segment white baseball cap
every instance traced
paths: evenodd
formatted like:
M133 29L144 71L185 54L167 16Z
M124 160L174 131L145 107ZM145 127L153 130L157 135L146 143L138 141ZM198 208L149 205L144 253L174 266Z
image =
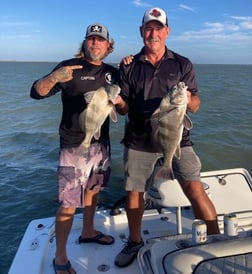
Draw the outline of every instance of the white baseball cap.
M97 23L90 25L87 27L86 34L86 38L90 37L91 36L95 36L93 35L99 36L107 40L109 40L109 34L108 30L104 25Z
M145 13L142 20L142 25L143 25L150 21L154 20L159 22L164 26L168 26L168 20L165 11L157 7L153 7L155 8L148 9Z

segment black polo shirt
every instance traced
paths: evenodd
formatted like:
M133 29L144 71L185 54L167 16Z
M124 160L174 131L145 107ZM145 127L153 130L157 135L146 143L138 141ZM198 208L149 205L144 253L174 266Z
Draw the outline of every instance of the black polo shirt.
M80 58L75 58L66 60L58 64L53 70L53 71L63 66L82 65L82 69L73 70L73 79L64 83L57 83L52 89L47 96L41 96L36 92L35 85L37 81L33 83L30 94L33 99L41 99L52 96L61 90L61 96L63 109L61 122L59 127L60 141L61 147L75 147L80 145L84 138L84 134L81 129L79 123L79 115L86 107L86 103L83 95L87 92L97 89L108 84L113 84L118 82L118 69L110 65L103 63L99 66L91 64ZM100 139L109 139L109 118L107 118L101 129L101 135Z
M156 67L145 59L144 48L134 57L133 62L129 65L120 65L120 76L121 96L127 101L129 106L128 121L125 132L123 143L128 147L136 150L148 152L161 152L161 148L159 143L157 131L158 124L157 120L150 119L152 114L159 106L162 99L173 85L183 81L188 86L188 90L193 94L197 94L198 91L195 74L193 66L190 60L166 48L166 52L160 64ZM181 146L188 146L192 145L190 138L190 133L188 130L184 129Z

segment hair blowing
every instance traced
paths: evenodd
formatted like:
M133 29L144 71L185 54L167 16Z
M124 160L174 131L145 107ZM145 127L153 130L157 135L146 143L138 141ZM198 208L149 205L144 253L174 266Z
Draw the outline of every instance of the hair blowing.
M76 58L84 58L85 56L85 41L87 40L83 40L83 41L80 47L78 52L75 55ZM106 54L104 57L108 56L108 55L114 51L114 41L112 38L109 42L109 46Z

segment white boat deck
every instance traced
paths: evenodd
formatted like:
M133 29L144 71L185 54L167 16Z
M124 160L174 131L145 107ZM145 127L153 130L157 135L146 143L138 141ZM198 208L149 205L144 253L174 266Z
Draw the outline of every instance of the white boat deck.
M221 254L216 251L220 241L208 240L207 245L216 260L214 265L207 261L200 264L205 273L198 270L193 273L191 268L185 272L167 271L173 263L173 267L177 268L176 261L184 256L188 256L187 250L191 249L189 253L196 252L207 253L203 246L199 248L185 245L177 246L181 241L191 237L191 226L194 218L190 207L181 207L181 232L178 231L177 220L179 210L173 207L165 207L159 212L155 209L145 211L142 224L142 233L143 239L146 244L139 253L138 260L128 267L120 268L114 265L114 258L122 248L128 236L128 225L125 211L121 209L121 214L110 216L110 210L96 211L95 224L96 229L116 237L113 245L105 246L92 243L78 244L77 240L80 235L82 227L82 214L76 214L68 243L68 254L72 265L78 274L122 274L161 274L166 273L173 274L181 273L185 274L192 273L202 274L239 273L252 273L251 257L252 251L252 180L249 174L244 169L233 169L224 171L206 172L202 174L202 181L209 186L208 192L217 209L219 226L222 234L223 232L223 214L233 212L237 213L240 237L247 237L248 241L244 240L236 243L239 248L235 249L231 244L226 243L224 234L219 235L229 250L233 250L228 258L222 258ZM9 274L54 274L52 261L55 253L55 242L54 217L31 221L28 227L9 271ZM226 270L231 261L238 262L231 272ZM175 258L168 254L171 250L179 252ZM169 203L165 197L163 203ZM201 260L197 259L195 265ZM242 254L243 248L246 255ZM224 272L219 272L221 267Z
M126 268L119 268L113 264L116 255L122 248L124 243L127 239L128 235L128 230L126 214L124 209L121 214L116 216L110 216L109 211L100 211L96 213L96 229L115 237L115 242L113 245L105 246L92 243L78 244L77 240L81 232L82 224L82 214L76 214L71 233L68 242L68 252L71 263L77 272L83 274L87 273L91 274L106 273L110 274L129 273L133 274L141 272L136 259L132 265ZM9 274L18 274L17 270L20 264L27 274L47 274L54 273L52 262L54 257L55 249L54 218L33 220L29 225L27 229L17 254L10 270ZM144 215L142 228L143 234L143 238L145 242L150 238L165 236L177 233L176 232L175 216L174 212L167 211L161 215L155 210L147 210ZM183 222L190 227L193 222L189 211L190 218L183 218Z

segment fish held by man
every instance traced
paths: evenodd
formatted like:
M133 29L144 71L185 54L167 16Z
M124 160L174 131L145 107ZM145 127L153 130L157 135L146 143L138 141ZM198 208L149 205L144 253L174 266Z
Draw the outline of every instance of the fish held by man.
M109 115L113 122L117 122L117 118L116 111L114 103L115 98L116 98L120 91L120 87L117 85L105 85L94 91L91 91L83 95L87 104L87 108L80 114L79 119L80 126L85 135L82 145L87 148L90 146L93 137L98 140L100 136L101 127Z
M187 107L187 87L184 82L179 82L178 84L174 85L164 98L162 100L158 109L158 133L159 139L163 153L164 157L163 164L157 172L155 176L156 179L160 178L167 179L174 179L174 176L172 166L172 161L173 157L180 159L181 151L180 144L182 137L184 127L188 129L188 130L192 128L192 123L189 117L186 113Z

